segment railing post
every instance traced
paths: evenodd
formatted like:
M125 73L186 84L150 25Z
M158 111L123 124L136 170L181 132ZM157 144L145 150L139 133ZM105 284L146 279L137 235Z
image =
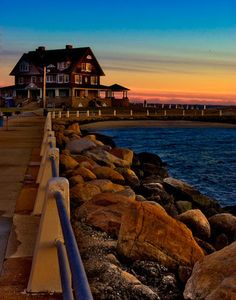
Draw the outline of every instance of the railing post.
M79 118L80 116L80 112L78 110L76 113L76 117Z
M52 125L51 116L51 112L48 112L45 123L44 127L44 131L51 130L52 130Z
M41 147L40 156L43 156L45 152L45 149L49 143L50 142L54 143L55 147L54 145L55 148L56 144L55 132L51 130L50 131L46 131L44 134L43 142L42 143Z
M62 116L62 112L60 110L58 113L58 118L60 119Z
M46 189L48 181L52 176L52 171L51 158L54 158L56 163L57 172L59 175L59 149L57 148L48 148L48 150L45 155L45 156L42 160L42 165L41 170L37 179L39 181L39 185L37 194L34 207L32 214L37 215L41 214L44 200L46 192Z
M62 292L57 252L56 243L57 239L63 241L63 237L56 203L54 195L56 191L59 191L62 195L64 199L66 208L69 216L70 212L69 207L69 181L65 178L56 177L49 180L45 197L42 214L40 221L39 230L37 237L33 258L30 276L27 288L27 292ZM67 269L69 273L69 266L67 261Z
M70 116L70 111L68 109L66 112L66 117L69 118Z

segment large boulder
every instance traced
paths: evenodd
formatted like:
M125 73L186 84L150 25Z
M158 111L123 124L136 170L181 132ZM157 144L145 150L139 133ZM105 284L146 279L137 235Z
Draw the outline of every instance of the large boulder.
M77 168L73 171L76 172L76 175L81 175L85 181L93 180L97 178L95 174L92 171L85 167L75 167Z
M102 165L113 167L115 166L122 167L128 167L129 165L129 163L128 162L117 157L108 152L109 151L104 150L104 148L100 147L95 148L97 149L93 149L85 152L85 155L96 161L98 163Z
M109 167L101 166L103 167L98 167L93 169L93 173L98 177L96 178L103 179L108 179L115 183L124 184L125 181L123 176L119 173L113 169Z
M67 130L70 130L74 132L79 135L81 135L80 127L78 123L76 122L74 123L73 123L67 127Z
M176 206L180 214L184 212L192 209L192 203L188 201L184 201L178 200L180 201L176 201Z
M136 200L136 195L134 191L128 186L125 186L127 187L123 187L125 188L121 191L116 192L116 194L118 194L126 197L133 201Z
M98 180L93 180L88 183L98 186L100 188L101 192L120 192L124 190L125 188L124 186L117 184L114 183L107 179L96 179Z
M226 244L231 243L236 240L236 217L231 214L227 213L220 213L222 214L217 214L209 218L209 222L211 226L212 230L212 237L214 241L216 244L216 248L219 249L221 248L220 245L225 246L225 243L219 243L222 238L224 237L227 239Z
M57 146L61 148L64 147L67 142L69 142L69 138L64 135L63 132L58 131L58 132L55 133L56 140Z
M176 200L184 200L191 201L196 207L201 209L201 208L206 210L204 212L206 215L207 209L212 208L216 209L216 212L219 208L220 210L220 206L217 202L217 201L210 198L204 195L203 195L197 190L185 182L171 177L169 177L164 179L164 184L165 188L168 192L173 194Z
M127 161L130 165L132 164L133 156L133 151L129 149L123 148L112 148L110 151L110 153L114 155L123 160Z
M192 274L186 285L184 293L184 298L194 300L231 300L236 299L236 241L230 245L226 247L221 250L207 256L200 262L200 261L195 264Z
M79 165L79 164L74 158L69 155L65 154L61 153L63 154L60 154L60 165L61 165L63 169L68 170L73 169Z
M211 234L211 230L210 225L207 219L203 213L198 209L192 209L194 210L189 210L177 216L177 219L187 225L187 227L191 229L194 235L195 235L200 238L204 239L208 239L209 238Z
M83 184L84 182L84 180L82 176L78 174L79 175L72 176L69 178L70 186L71 187L77 184Z
M101 191L99 187L89 182L86 183L82 184L79 184L81 183L75 185L71 188L70 189L70 196L74 203L80 204L94 198L92 197L98 194L102 192Z
M80 208L77 209L76 214L79 219L85 219L86 223L102 230L110 234L113 234L117 236L119 231L121 222L121 218L123 214L127 209L130 204L134 202L134 200L131 200L127 197L118 194L106 192L107 193L101 193L95 196L91 199L83 204Z
M74 158L79 164L81 167L85 167L91 170L94 168L99 166L95 161L88 157L84 155L75 155Z
M138 187L140 185L140 181L135 172L129 168L116 167L118 168L114 169L119 172L124 178L125 179L125 183L133 188Z
M196 262L204 257L203 251L197 244L194 239L190 230L182 223L169 216L164 210L157 205L146 202L134 202L127 208L123 217L118 239L117 249L119 254L128 258L135 260L144 260L144 259L157 261L163 264L164 266L175 269L180 265L192 267Z
M85 137L83 138L70 140L66 145L66 149L67 149L73 154L79 154L84 151L97 147L96 143L92 140L89 138Z

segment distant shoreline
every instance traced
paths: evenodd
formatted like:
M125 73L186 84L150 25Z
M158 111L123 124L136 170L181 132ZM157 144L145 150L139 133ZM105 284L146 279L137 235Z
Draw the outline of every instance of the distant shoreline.
M150 127L169 128L167 127L176 128L236 128L236 124L223 123L217 122L208 122L194 121L172 120L164 120L166 121L158 120L111 120L107 121L105 120L103 121L99 121L95 122L93 121L90 123L85 124L81 124L81 129L92 130L96 129L97 130L107 129L120 128L124 128L128 127L131 128L146 127Z

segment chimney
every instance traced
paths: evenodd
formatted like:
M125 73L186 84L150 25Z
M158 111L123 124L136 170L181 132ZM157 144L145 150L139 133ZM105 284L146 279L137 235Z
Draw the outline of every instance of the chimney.
M45 51L45 46L39 46L36 50L37 52L41 52Z
M71 45L66 45L66 49L72 49L74 47Z

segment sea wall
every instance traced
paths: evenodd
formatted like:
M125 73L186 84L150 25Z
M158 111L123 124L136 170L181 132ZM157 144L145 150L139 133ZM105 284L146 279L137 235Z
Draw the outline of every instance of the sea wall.
M235 294L235 262L236 251L231 252L231 256L227 258L227 253L236 247L236 216L222 207L214 200L204 195L186 183L177 179L169 177L167 165L158 156L150 153L135 153L130 149L118 148L110 137L81 130L77 119L68 118L54 120L53 128L56 133L57 145L60 149L60 175L67 177L70 183L70 191L72 222L94 298L99 299L179 299L218 299L223 292L228 298ZM225 264L224 273L222 269L222 258Z

